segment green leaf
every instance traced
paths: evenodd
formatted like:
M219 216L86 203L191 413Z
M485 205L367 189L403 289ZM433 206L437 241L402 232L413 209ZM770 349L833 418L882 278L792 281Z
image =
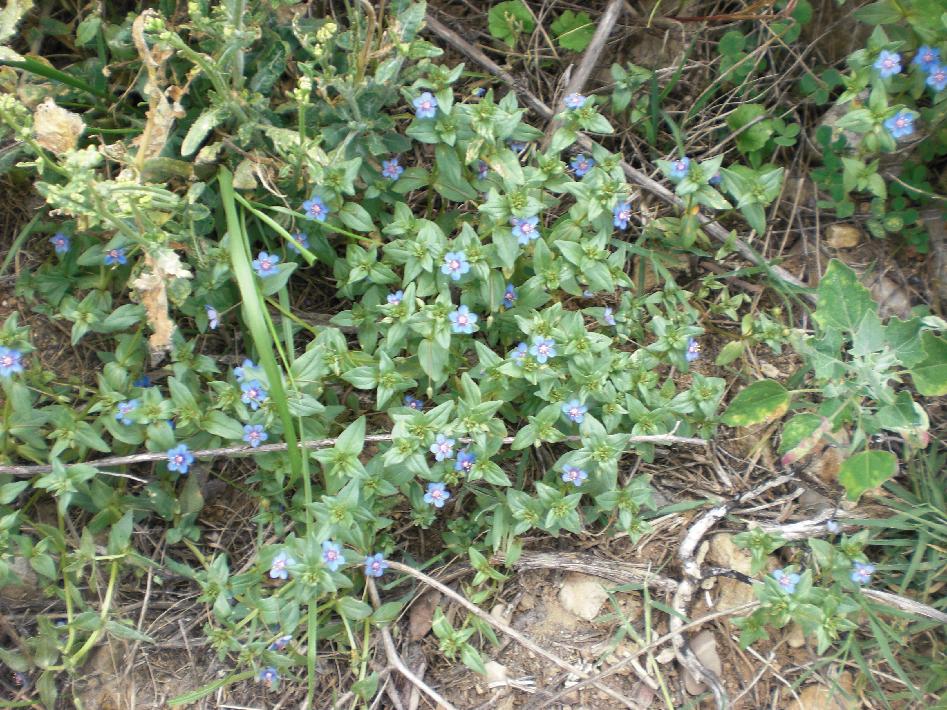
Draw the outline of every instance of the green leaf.
M865 315L870 312L877 312L877 304L872 300L869 290L860 283L855 272L839 260L833 259L829 264L828 268L819 285L818 292L818 306L813 315L816 321L825 329L838 329L852 333L856 331Z
M346 596L337 600L336 605L337 610L341 616L351 620L360 620L368 618L372 614L372 610L371 606L364 602L355 598Z
M891 24L899 21L904 16L902 11L890 0L882 0L865 6L856 10L852 15L857 19L867 24L874 25L878 25Z
M16 27L19 21L33 6L33 0L8 0L5 7L0 13L0 43L5 43L13 36L16 31Z
M364 442L366 423L365 417L360 417L347 427L343 433L337 439L335 448L339 451L355 456L361 453L364 446Z
M461 164L456 152L452 147L442 144L438 144L435 150L437 171L433 186L438 193L449 200L456 202L463 202L477 199L478 193L463 176Z
M531 13L522 0L507 0L492 7L488 14L488 28L491 35L512 47L521 33L526 32L532 32L535 26L535 21Z
M921 342L925 357L913 367L910 370L917 393L926 396L939 396L947 394L947 340L927 332L921 334Z
M202 428L209 433L222 438L230 440L240 440L243 436L243 427L238 421L230 417L218 410L212 410L203 419L201 423Z
M789 393L780 383L770 380L764 380L752 384L740 392L733 400L721 419L726 424L730 426L748 426L772 420L781 416L787 411L789 404Z
M897 458L893 453L885 451L866 451L857 454L845 460L841 465L838 476L839 483L846 489L848 500L856 501L865 491L879 486L897 473L898 466Z
M560 46L565 49L580 52L585 50L591 41L595 31L595 25L590 16L585 12L576 13L570 10L565 10L550 26Z
M742 340L728 342L720 351L715 361L715 365L722 366L729 364L741 356L744 350L745 346Z
M101 17L92 15L82 20L76 29L76 44L79 46L85 46L94 40L101 26L102 21Z
M359 204L352 202L347 202L339 212L339 216L344 224L351 229L362 232L370 232L374 227L372 219L369 213Z
M224 118L224 114L221 110L214 108L209 108L204 111L194 122L190 127L181 144L181 155L185 157L189 156L194 153L207 136Z

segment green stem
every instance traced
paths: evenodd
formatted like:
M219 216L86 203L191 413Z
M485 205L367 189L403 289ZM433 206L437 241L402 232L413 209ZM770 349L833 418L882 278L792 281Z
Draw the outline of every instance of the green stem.
M254 675L254 671L243 671L243 672L232 674L221 679L216 680L209 684L201 688L182 695L176 696L168 701L169 707L177 707L183 705L189 705L209 695L220 688L252 678Z
M99 98L111 101L115 98L109 93L96 88L78 78L33 59L27 58L21 61L0 60L0 67L8 66L32 73L70 86L88 93Z
M118 576L119 566L119 560L115 559L110 564L110 572L108 584L105 597L102 604L102 608L100 612L100 626L90 636L83 645L69 660L69 667L73 668L77 668L82 660L95 645L104 633L105 626L111 606Z

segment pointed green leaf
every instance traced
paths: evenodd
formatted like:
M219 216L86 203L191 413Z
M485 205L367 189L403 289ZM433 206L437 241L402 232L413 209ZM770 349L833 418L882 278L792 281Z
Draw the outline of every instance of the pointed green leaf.
M845 460L841 465L838 476L839 482L846 490L849 500L856 501L865 491L879 486L897 473L897 458L893 453L885 451L866 451L855 455Z
M722 421L729 426L748 426L772 420L781 416L787 411L789 404L789 395L786 389L779 383L771 380L764 380L752 384L743 390L735 397L722 417Z

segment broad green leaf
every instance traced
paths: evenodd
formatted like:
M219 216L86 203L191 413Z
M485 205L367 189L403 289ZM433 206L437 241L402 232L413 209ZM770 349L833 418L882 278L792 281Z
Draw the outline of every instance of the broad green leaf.
M351 229L362 232L370 232L374 227L371 217L365 208L358 204L353 202L347 202L340 211L339 215L343 223Z
M720 351L715 361L716 365L721 366L729 364L742 355L745 346L742 340L728 342Z
M893 453L885 451L866 451L857 454L845 460L841 465L838 476L839 482L846 490L849 500L856 501L865 491L879 486L897 473L898 466L897 458Z
M575 12L566 9L550 26L562 48L578 52L584 51L590 43L595 31L595 24L587 12Z
M351 620L360 620L368 618L372 614L372 610L371 606L364 602L355 598L346 596L337 600L336 605L337 610L341 616Z
M770 380L764 380L752 384L740 392L734 399L722 417L722 421L729 426L748 426L772 420L781 416L787 411L789 404L789 394L785 388L777 382Z
M947 394L947 340L927 332L921 334L921 341L925 357L910 370L917 392L925 396L939 396Z
M240 440L243 436L243 427L238 421L218 410L213 410L202 420L201 425L207 432L225 439L234 440Z
M189 156L195 152L210 132L223 120L224 116L223 112L214 108L209 108L204 111L194 122L190 127L181 144L181 155L185 157Z
M855 272L839 260L833 259L829 264L828 268L819 285L818 292L818 306L813 315L817 322L825 329L840 329L854 334L867 313L877 311L877 304L872 300L869 290L860 283Z
M886 328L886 339L888 344L895 353L902 364L908 367L912 367L922 361L925 355L921 342L921 318L914 318L904 321L897 318L891 318Z

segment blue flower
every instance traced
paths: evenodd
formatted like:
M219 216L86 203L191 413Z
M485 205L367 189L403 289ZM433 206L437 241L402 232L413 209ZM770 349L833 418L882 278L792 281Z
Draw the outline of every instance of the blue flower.
M510 218L510 222L513 227L512 232L517 238L519 245L524 245L538 238L539 234L537 229L538 219L537 215L525 218L518 218L514 217Z
M838 533L841 529L841 525L835 520L829 520L825 523L827 531L834 534Z
M416 114L417 118L434 118L437 112L438 106L438 100L429 92L423 92L421 95L413 100L413 104L416 110Z
M213 306L209 304L205 304L205 310L208 321L208 327L211 329L216 329L219 325L219 314Z
M254 379L248 382L243 382L241 385L242 396L241 401L245 404L249 405L253 411L258 410L262 402L265 401L268 395L267 391L259 380Z
M580 108L587 102L587 97L578 93L573 93L566 96L564 100L564 105L569 109L575 110Z
M489 167L487 163L483 160L479 160L477 168L477 176L479 180L484 180L488 177L489 171Z
M940 63L940 49L924 45L918 49L911 63L919 66L922 71L929 72L931 67Z
M441 266L441 272L450 276L451 280L458 281L465 274L469 272L471 268L466 255L462 250L457 252L448 252L444 255L443 262Z
M55 254L64 254L68 252L70 248L70 238L61 232L57 232L48 240L54 247Z
M381 553L377 553L372 556L366 556L364 561L365 575L378 578L382 576L389 565Z
M699 342L692 337L688 339L687 347L685 353L685 360L688 362L692 362L700 357L701 348Z
M853 570L851 574L851 580L857 584L864 585L870 583L871 577L875 570L875 566L869 563L855 562Z
M340 545L336 543L327 540L322 542L322 562L333 572L337 571L339 567L345 563L345 558Z
M114 415L116 420L125 426L128 426L134 423L133 419L129 416L139 405L139 399L131 399L117 404L117 413Z
M631 214L631 202L627 200L616 205L613 209L613 224L616 228L623 229L627 229Z
M20 351L0 346L0 376L4 377L8 377L12 375L23 371L22 358L22 354Z
M242 440L247 443L253 448L257 448L260 444L268 439L268 435L263 426L259 424L253 425L247 425L243 426L244 432Z
M787 594L793 594L801 578L799 574L793 573L787 573L781 569L777 569L772 572L772 576L777 582L781 589Z
M260 671L257 676L258 681L262 683L269 688L274 686L278 681L279 675L276 669L272 667L267 667Z
M400 166L398 158L396 157L389 160L382 161L382 168L381 172L382 176L392 181L397 180L404 171L404 168Z
M404 402L405 406L418 411L423 410L424 404L423 400L415 398L409 395L404 396Z
M482 97L486 94L487 90L486 88L481 86L474 89L472 93L474 97Z
M937 91L943 91L947 86L947 66L939 64L934 64L928 69L929 73L926 80L926 84Z
M273 559L269 573L270 578L286 580L289 574L288 568L297 563L286 551L281 551Z
M466 450L458 452L454 467L455 471L469 473L476 461L476 456L473 452Z
M145 374L143 374L132 383L134 387L146 388L151 386L152 382L149 376Z
M603 311L603 320L605 324L611 326L615 326L616 322L613 311L611 307L606 306Z
M300 244L300 245L308 250L310 247L307 234L303 232L297 232L292 234L293 239ZM287 241L287 246L293 253L300 254L300 250L293 241Z
M882 50L873 66L879 71L881 78L887 78L897 74L901 71L901 57L898 53Z
M398 291L388 294L386 298L388 304L395 306L399 305L402 301L404 297L404 293L402 290L398 290Z
M278 638L269 645L268 650L276 652L281 652L292 642L293 638L291 635L283 635Z
M257 366L249 359L244 359L240 366L233 368L233 373L238 382L243 382L248 379L250 376L249 370L257 369Z
M902 109L896 114L890 117L884 121L884 126L892 136L896 139L908 136L914 133L914 114L907 110Z
M107 251L104 260L104 265L113 265L118 264L123 265L127 263L127 260L124 248L116 248Z
M581 177L588 173L595 165L596 161L592 158L580 153L570 162L570 165L574 171L577 177Z
M529 144L527 142L517 141L511 139L507 139L506 143L511 150L516 153L520 153L526 150Z
M451 497L451 493L447 491L444 483L440 482L430 482L427 487L427 491L424 496L424 501L429 504L433 504L437 508L442 508L447 500Z
M277 265L281 259L276 255L271 255L264 251L260 251L256 259L251 262L253 268L259 277L264 278L271 276L278 273Z
M525 363L529 350L528 346L525 342L521 342L510 352L509 356L517 365L521 366Z
M690 163L690 159L685 156L671 162L670 164L669 179L676 181L683 179L689 171Z
M539 334L533 337L533 343L528 352L533 355L540 364L545 364L550 357L555 357L557 353L554 340L550 338L545 338Z
M327 217L331 212L324 202L322 198L314 194L311 198L303 203L302 207L304 212L309 218L321 222L325 222Z
M166 453L168 464L168 470L174 472L178 472L183 475L188 473L189 468L195 459L193 455L186 444L181 444L176 447L169 449Z
M448 314L449 319L451 322L451 329L453 333L464 334L473 334L478 318L476 314L471 313L466 305L461 305L458 309Z
M508 309L513 307L517 298L517 293L515 288L512 283L507 283L503 298L503 305Z
M715 173L708 181L710 185L716 187L722 183L722 177L719 173Z
M455 444L455 440L447 437L443 434L437 434L435 443L430 446L430 452L434 454L436 461L442 461L446 459L450 459L454 457L453 448Z
M576 423L582 423L585 415L588 411L588 408L581 402L577 398L563 404L561 408L563 413L567 416L567 418Z
M563 466L562 481L567 483L571 483L576 487L578 487L589 477L586 471L580 468L568 465Z

